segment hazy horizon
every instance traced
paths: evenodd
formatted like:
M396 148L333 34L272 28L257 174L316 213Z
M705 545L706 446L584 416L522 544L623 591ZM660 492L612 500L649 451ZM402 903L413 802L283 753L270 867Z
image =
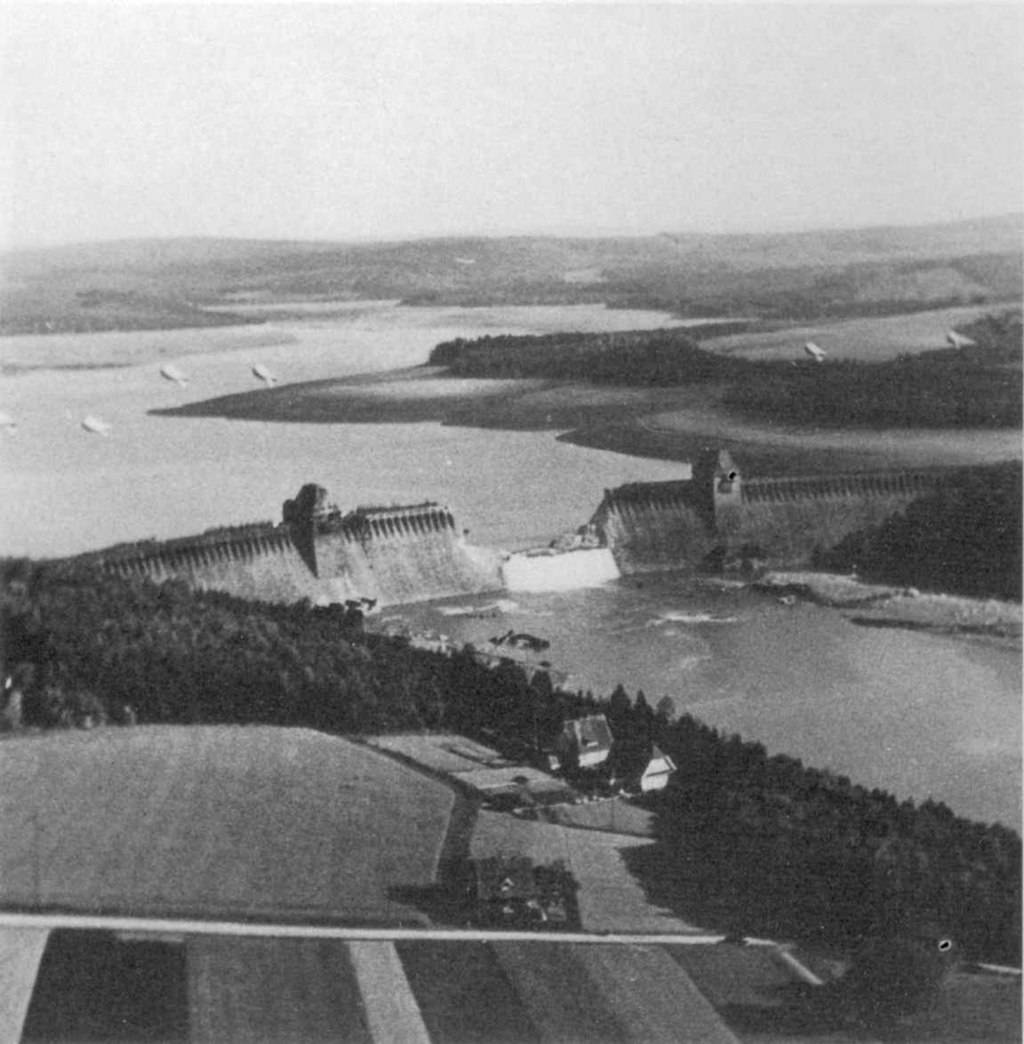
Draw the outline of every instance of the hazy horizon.
M4 38L2 71L5 203L0 213L0 250L145 239L184 238L348 242L527 235L758 234L919 225L1020 214L1024 181L1022 19L1017 6L940 4L839 6L725 4L615 5L233 5L206 7L160 3L87 6L12 4L0 9Z
M805 235L879 231L887 229L911 229L1002 220L1024 220L1024 209L934 222L841 225L785 228L765 228L755 231L740 229L712 232L694 228L680 229L667 228L656 231L637 231L626 229L580 228L567 227L450 231L434 233L427 231L414 234L326 236L261 236L202 234L183 234L124 236L76 240L59 240L38 244L0 244L0 255L67 248L112 246L150 241L169 242L232 242L258 244L289 244L337 246L456 240L534 238L579 239L655 238L661 236L727 237Z

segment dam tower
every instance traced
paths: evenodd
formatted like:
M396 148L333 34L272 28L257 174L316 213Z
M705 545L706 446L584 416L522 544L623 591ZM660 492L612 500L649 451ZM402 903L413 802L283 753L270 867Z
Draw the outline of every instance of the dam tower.
M692 469L693 495L698 509L706 520L709 531L725 539L738 534L742 526L742 475L727 449L708 448L702 450Z

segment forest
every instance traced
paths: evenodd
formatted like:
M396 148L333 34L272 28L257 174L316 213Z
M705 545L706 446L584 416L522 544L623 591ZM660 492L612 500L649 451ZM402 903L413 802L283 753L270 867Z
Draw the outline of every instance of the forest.
M877 363L840 360L818 365L809 360L797 366L788 361L756 361L718 354L700 346L690 330L671 329L623 333L486 336L475 340L458 339L436 345L429 362L462 377L545 378L640 386L716 384L724 388L722 404L738 413L794 424L837 426L959 428L1017 428L1023 423L1020 383L1022 338L1020 313L1011 311L964 327L962 332L976 341L975 347L919 353Z
M688 330L673 328L657 330L616 333L566 333L530 336L501 335L469 340L461 338L438 344L429 357L429 365L446 366L453 375L465 377L479 377L580 379L623 384L663 385L701 383L735 378L755 365L743 360L719 355L701 348Z
M478 661L471 646L450 655L411 648L407 639L368 633L359 614L341 607L281 606L242 601L220 593L192 591L182 583L120 578L24 560L0 562L0 646L5 660L0 726L7 731L143 723L259 723L310 727L347 737L402 730L447 730L483 738L519 758L555 736L564 720L598 708L606 712L615 740L613 758L619 766L644 756L655 742L679 767L667 790L649 800L656 813L658 839L633 869L658 902L759 932L841 946L916 923L940 924L969 959L1021 963L1020 837L1009 828L964 820L940 802L902 800L711 728L688 715L675 718L668 697L652 710L642 692L631 698L621 684L607 699L556 689L543 671L531 679L511 660L491 668Z
M966 325L959 331L976 342L974 346L957 350L952 348L901 357L886 363L836 361L820 366L764 368L756 379L741 373L726 393L724 403L743 412L805 424L954 428L1020 427L1022 420L1020 379L1022 343L1021 312L1008 312Z
M924 495L878 526L851 534L832 550L816 555L814 566L828 571L845 572L855 568L861 579L975 597L1020 601L1022 596L1022 537L1024 533L1022 475L1019 463L1010 462L983 468L957 470L932 493Z

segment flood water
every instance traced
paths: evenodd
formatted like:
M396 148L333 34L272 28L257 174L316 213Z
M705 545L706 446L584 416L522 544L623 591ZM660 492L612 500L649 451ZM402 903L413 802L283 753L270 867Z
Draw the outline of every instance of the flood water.
M605 488L628 482L682 477L681 466L562 444L549 433L470 430L432 424L376 425L273 424L148 415L148 410L253 388L250 365L262 361L286 382L416 364L441 340L491 333L660 326L672 322L661 314L609 312L601 308L457 310L400 309L382 305L247 328L0 340L0 365L24 371L0 379L0 408L19 422L15 437L0 433L0 550L5 554L62 555L132 539L185 535L216 525L279 518L281 503L307 481L322 484L341 507L436 500L448 503L475 543L512 548L543 542L588 520ZM653 705L664 695L710 724L906 797L942 799L961 815L1018 826L1020 818L1021 653L1017 647L903 631L858 628L839 612L673 577L618 580L589 590L484 597L417 607L388 615L480 645L511 627L549 638L551 663L569 675L568 686L605 694L621 680L631 692L642 688ZM159 379L159 365L172 360L192 378L186 389ZM87 413L111 423L110 437L90 436L79 425ZM83 356L91 363L118 362L119 368L56 369Z
M668 695L679 713L685 711L722 730L762 742L771 753L784 752L900 796L944 801L959 814L1018 827L1020 816L1021 651L996 644L913 632L859 627L836 610L805 604L781 605L775 597L736 587L730 589L678 575L623 578L598 588L569 592L517 592L386 611L381 625L429 629L491 651L489 640L512 628L547 639L552 645L540 655L567 674L564 687L606 695L620 681L632 695L641 688L652 706Z

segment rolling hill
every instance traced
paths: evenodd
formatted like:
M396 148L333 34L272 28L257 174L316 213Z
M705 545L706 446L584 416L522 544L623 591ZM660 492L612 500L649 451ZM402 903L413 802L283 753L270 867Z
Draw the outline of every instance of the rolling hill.
M787 319L827 315L888 313L942 305L1019 300L1022 280L1021 246L1024 220L1020 214L936 225L753 235L662 234L657 236L580 238L532 236L443 238L367 243L206 239L138 240L60 246L12 252L0 257L0 334L199 326L252 321L231 311L239 302L322 299L398 299L409 303L458 305L604 303L614 307L651 307L686 314L752 314Z

